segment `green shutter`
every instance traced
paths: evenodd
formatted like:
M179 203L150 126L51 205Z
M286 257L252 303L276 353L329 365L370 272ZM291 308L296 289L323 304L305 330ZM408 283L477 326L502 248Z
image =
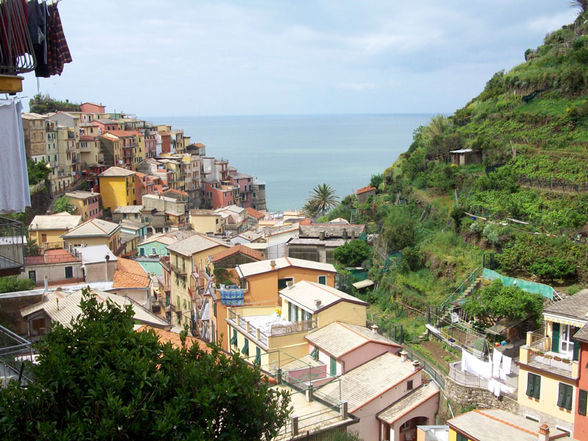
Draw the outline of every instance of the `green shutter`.
M559 353L559 344L560 328L560 324L558 323L553 323L552 326L552 340L551 351L554 352Z
M578 341L574 340L573 353L573 359L574 361L578 361L579 357L579 353L580 345Z
M332 357L330 357L330 375L332 376L336 376L337 369L335 368L337 367L336 363L336 359Z
M586 416L587 412L588 394L586 390L579 389L579 400L578 413L581 415Z
M259 365L261 364L261 349L257 346L256 345L256 350L255 363Z
M319 352L318 347L315 347L311 353L311 357L315 360L318 360L319 356Z
M248 356L249 354L249 340L246 338L245 338L243 347L241 353L244 355Z
M534 378L531 376L534 375L529 373L528 376L527 384L526 395L530 397L533 397L534 393Z
M538 399L540 398L541 380L541 376L532 373L528 373L527 386L526 395L530 397Z
M557 406L571 411L572 406L573 390L572 386L563 383L559 383L559 387L558 396Z
M233 329L233 334L230 343L232 344L230 345L236 346L237 344L237 330L235 329Z

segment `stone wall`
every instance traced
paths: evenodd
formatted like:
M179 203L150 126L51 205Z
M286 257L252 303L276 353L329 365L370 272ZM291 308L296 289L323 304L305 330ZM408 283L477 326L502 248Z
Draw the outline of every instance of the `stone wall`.
M504 395L497 397L488 390L469 386L463 386L455 382L452 378L445 377L445 393L451 401L461 407L490 408L499 408L514 413L518 413L518 404L516 399Z

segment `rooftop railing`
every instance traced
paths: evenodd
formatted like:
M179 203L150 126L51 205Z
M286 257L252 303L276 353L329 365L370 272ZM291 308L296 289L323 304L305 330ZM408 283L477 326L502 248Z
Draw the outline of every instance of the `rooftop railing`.
M25 247L27 242L26 239L24 226L21 222L6 218L0 216L0 276L14 275L18 275L24 267Z
M3 387L10 381L18 381L22 384L27 384L32 381L32 376L30 370L30 363L34 361L34 354L30 342L17 335L8 329L0 326L0 378Z

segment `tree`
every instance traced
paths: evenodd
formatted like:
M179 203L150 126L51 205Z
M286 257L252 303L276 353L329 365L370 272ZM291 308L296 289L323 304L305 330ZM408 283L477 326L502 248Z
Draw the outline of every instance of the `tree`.
M509 287L503 286L502 281L497 279L488 286L470 296L462 308L471 316L475 317L480 321L492 324L497 323L501 318L518 319L523 319L529 317L536 317L540 316L543 306L543 297L537 294L533 294L522 290L516 286Z
M361 265L361 263L369 258L371 254L371 247L362 240L360 239L356 239L336 248L333 255L336 261L342 264L342 265L356 267Z
M28 278L18 278L15 276L7 276L5 277L0 277L0 293L12 292L23 291L32 289L35 285L34 281Z
M69 213L69 214L73 214L76 212L76 208L69 200L66 196L62 196L55 201L54 206L54 210L57 214L58 213L65 211Z
M13 382L0 391L0 438L15 440L35 439L46 440L167 440L272 439L286 422L289 414L289 396L272 389L257 367L251 367L238 355L226 356L215 345L207 352L194 345L177 349L169 343L162 344L153 332L135 332L132 307L121 309L110 302L104 305L86 291L81 306L82 314L67 328L56 323L38 346L38 364L31 366L34 381L23 389Z
M401 250L406 247L412 246L416 241L416 234L415 221L407 210L402 207L392 207L384 222L383 233L388 242L390 249L395 250Z
M330 185L323 183L314 187L312 192L303 209L308 214L312 217L323 216L332 208L336 206L339 198L336 196L335 191Z
M384 182L384 178L382 174L376 174L371 176L370 183L369 185L376 188L377 189L379 189L380 185Z

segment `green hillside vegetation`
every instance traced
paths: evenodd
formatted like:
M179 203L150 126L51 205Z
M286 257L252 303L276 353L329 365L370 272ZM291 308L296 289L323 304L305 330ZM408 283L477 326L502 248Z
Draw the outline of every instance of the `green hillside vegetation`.
M483 255L500 273L550 284L560 290L574 290L588 282L588 247L585 240L588 216L588 14L583 11L574 23L546 36L544 44L535 50L526 50L524 63L507 72L498 72L489 80L481 94L450 116L437 116L415 131L412 145L396 162L379 177L372 177L372 182L377 184L378 194L362 206L352 197L348 197L326 216L326 220L341 216L368 225L368 233L380 233L370 263L370 276L376 283L374 291L362 295L373 304L372 313L382 321L402 318L408 308L399 308L399 304L423 311L440 303L475 269L483 266ZM460 166L452 164L451 150L470 149L481 158L481 163Z
M80 111L80 104L70 103L68 100L62 101L51 98L48 94L44 95L37 94L31 99L29 101L30 112L35 113L43 114L52 112L63 111Z

